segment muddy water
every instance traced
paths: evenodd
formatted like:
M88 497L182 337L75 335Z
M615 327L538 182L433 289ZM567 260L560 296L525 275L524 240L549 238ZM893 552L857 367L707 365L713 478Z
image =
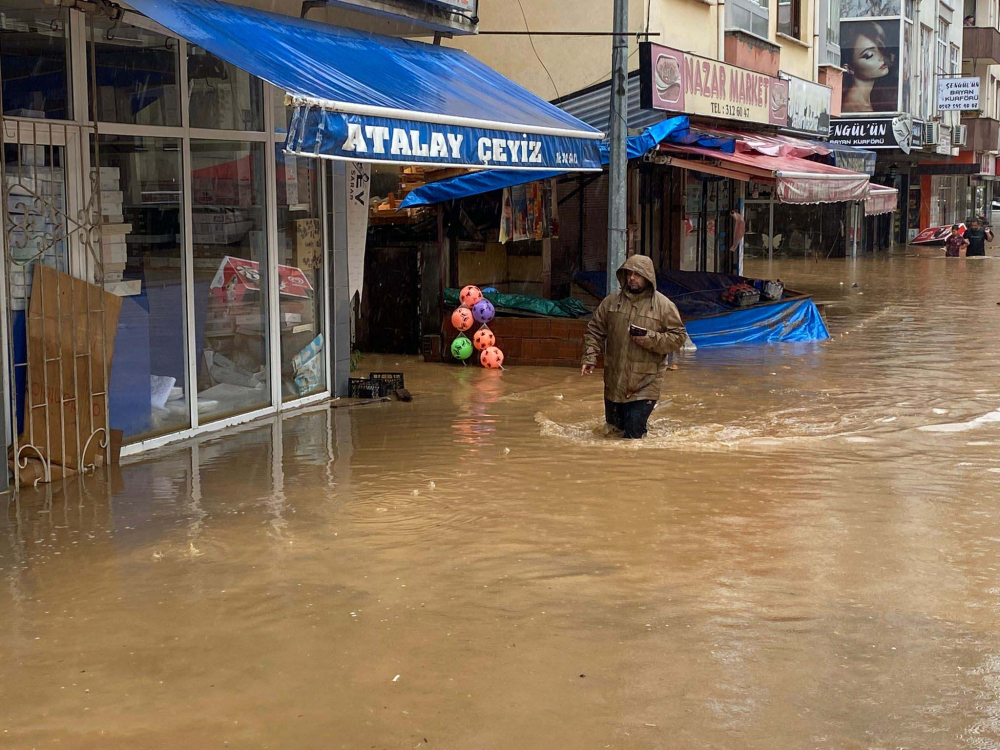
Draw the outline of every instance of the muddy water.
M402 368L417 399L411 404L315 411L133 461L112 478L23 496L0 521L0 748L177 748L989 748L1000 747L1000 262L898 255L876 259L760 265L750 271L779 276L826 303L833 339L824 344L697 352L666 377L667 398L654 413L650 439L628 445L602 437L600 382L566 370L514 368L498 373L369 356L364 368Z

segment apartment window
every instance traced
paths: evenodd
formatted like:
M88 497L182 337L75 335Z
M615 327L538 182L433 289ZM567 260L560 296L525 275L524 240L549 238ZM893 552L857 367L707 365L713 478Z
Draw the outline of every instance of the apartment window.
M779 0L778 7L778 32L797 39L800 39L801 13L801 0Z
M769 38L769 17L768 0L731 0L727 5L727 27L742 30L764 39Z
M930 119L932 115L933 105L932 77L933 73L932 60L934 41L934 32L929 26L921 25L920 51L921 55L920 68L920 79L918 88L919 94L920 113L923 119Z
M946 65L948 57L948 37L950 24L943 19L939 19L938 26L936 64L937 74L943 74L947 72Z
M839 32L840 26L841 10L839 0L828 0L827 5L827 44L839 44L840 38Z
M958 76L961 72L961 58L960 49L957 45L951 44L950 47L950 74Z

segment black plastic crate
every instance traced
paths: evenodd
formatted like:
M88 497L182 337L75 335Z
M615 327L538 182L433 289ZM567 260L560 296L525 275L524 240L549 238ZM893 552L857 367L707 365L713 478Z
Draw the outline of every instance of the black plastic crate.
M349 378L349 397L354 398L364 398L369 399L380 398L386 395L384 391L384 384L379 381L374 381L369 378Z
M404 377L403 373L387 372L371 372L369 376L370 380L385 383L388 390L384 395L389 395L397 390L405 387L404 382Z

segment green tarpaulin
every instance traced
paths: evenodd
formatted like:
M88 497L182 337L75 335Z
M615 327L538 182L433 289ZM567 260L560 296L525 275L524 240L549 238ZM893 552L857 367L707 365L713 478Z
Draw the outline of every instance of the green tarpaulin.
M580 301L571 297L556 301L548 300L532 295L523 295L496 293L488 293L483 296L492 302L497 311L510 314L526 313L539 316L566 318L577 318L590 314L590 310ZM445 292L445 303L449 306L459 306L459 289L447 288Z

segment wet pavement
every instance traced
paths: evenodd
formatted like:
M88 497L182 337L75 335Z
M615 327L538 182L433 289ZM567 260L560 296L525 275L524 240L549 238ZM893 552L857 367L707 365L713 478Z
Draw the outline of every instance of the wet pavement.
M1000 260L943 260L938 249L857 260L757 262L747 270L813 293L827 308L830 342L696 352L668 374L649 440L627 444L603 437L600 381L569 370L513 367L502 373L388 357L366 357L361 370L402 368L415 402L311 411L129 461L114 476L24 493L0 521L0 747L23 748L773 748L1000 748L1000 306Z

